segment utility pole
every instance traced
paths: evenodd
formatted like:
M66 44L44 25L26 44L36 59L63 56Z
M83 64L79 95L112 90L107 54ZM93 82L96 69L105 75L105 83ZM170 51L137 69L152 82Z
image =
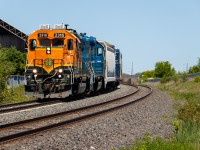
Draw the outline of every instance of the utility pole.
M133 74L133 61L132 63L131 74L131 78Z
M186 68L186 72L188 72L188 64L187 62Z

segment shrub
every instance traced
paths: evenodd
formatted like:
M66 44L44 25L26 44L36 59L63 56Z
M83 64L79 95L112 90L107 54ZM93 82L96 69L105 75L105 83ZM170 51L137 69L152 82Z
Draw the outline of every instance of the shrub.
M181 76L182 82L186 82L188 80L187 75L187 73L185 71Z
M163 62L158 62L156 63L154 73L155 77L163 78L164 77L171 76L175 74L175 69L171 67L171 64L167 61L161 61Z
M163 77L160 81L160 83L166 83L170 81L170 78Z
M194 82L200 82L200 76L196 76L198 77L195 77Z
M179 77L176 73L172 78L172 79L176 84L178 82L179 78Z
M0 70L0 101L2 101L6 99L6 97L9 97L9 92L7 88L6 82L9 76L15 69L12 65L12 63L8 62L1 62L0 60L0 67L1 65Z

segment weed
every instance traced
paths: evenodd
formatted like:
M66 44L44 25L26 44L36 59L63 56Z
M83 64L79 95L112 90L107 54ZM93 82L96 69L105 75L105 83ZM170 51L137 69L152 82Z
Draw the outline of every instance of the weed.
M160 83L166 83L170 81L170 78L163 77L160 81Z
M172 123L172 124L174 127L176 132L178 132L178 131L180 127L180 120L179 120L176 118L175 118Z
M149 139L151 138L147 136L141 141L142 140L134 142L135 143L131 146L133 147L126 148L122 148L119 150L192 150L194 149L191 145L187 143L183 143L176 141L170 141L163 139L159 137L157 137L153 140Z
M24 95L24 86L20 86L15 88L9 88L11 89L6 88L1 92L0 97L0 104L15 103L20 102L33 100L33 98L30 98Z

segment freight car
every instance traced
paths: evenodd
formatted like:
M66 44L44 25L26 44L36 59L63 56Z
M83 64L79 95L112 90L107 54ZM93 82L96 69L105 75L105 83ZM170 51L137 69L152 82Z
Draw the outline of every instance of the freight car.
M67 26L62 24L63 25L55 25L52 30L49 25L42 25L40 30L35 31L29 36L27 41L28 45L27 61L25 73L26 81L25 87L25 91L26 95L33 96L39 98L63 98L67 97L71 95L84 94L88 94L91 92L97 92L105 89L111 87L115 87L119 84L118 80L119 76L116 76L116 56L116 51L114 46L103 41L97 41L95 37L90 37L85 34L78 34L75 30L67 29ZM117 69L121 69L119 66Z

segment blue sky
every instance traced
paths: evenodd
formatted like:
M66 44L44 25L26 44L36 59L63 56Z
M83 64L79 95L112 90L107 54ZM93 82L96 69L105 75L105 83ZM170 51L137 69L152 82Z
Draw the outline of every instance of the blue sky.
M32 1L22 0L14 1L4 0L0 0L0 15L2 19L27 34L29 34L38 29L40 24L49 24L51 25L65 23L71 25L68 27L75 29L80 33L85 32L90 36L94 36L99 40L104 40L114 45L122 51L123 55L123 72L127 73L131 73L132 63L133 61L133 73L149 70L153 70L157 61L169 61L177 71L184 71L189 67L197 64L198 58L200 55L200 0L119 0L67 0L36 0Z

